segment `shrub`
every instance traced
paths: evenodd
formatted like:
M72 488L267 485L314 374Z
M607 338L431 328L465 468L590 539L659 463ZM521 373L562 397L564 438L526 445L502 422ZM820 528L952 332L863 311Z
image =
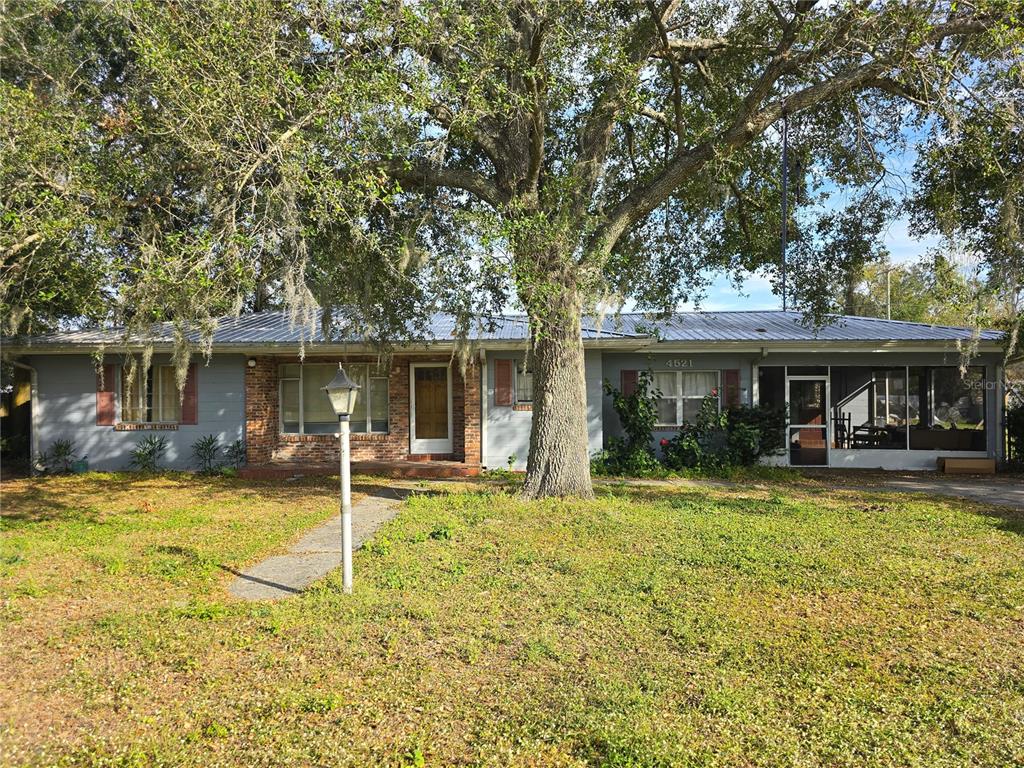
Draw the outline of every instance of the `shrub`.
M734 431L744 426L756 431L757 439L756 453L740 463L745 464L754 464L760 457L777 454L786 448L785 431L786 422L784 409L746 406L738 406L728 410L728 428Z
M206 474L212 473L216 467L217 458L220 448L218 439L215 435L211 434L199 438L191 446L192 455L197 461L201 473Z
M48 452L41 453L37 458L36 465L42 472L52 474L69 473L78 458L73 440L67 439L58 439L52 443Z
M1007 408L1005 415L1007 434L1007 459L1011 466L1018 468L1024 468L1024 399Z
M151 435L140 440L132 451L130 466L143 471L152 472L158 470L158 463L166 451L167 447L166 437Z
M642 476L658 471L661 467L650 444L652 432L657 420L657 400L661 393L652 388L652 377L648 371L642 371L639 375L636 391L627 395L616 389L606 380L603 389L612 399L613 407L618 415L625 436L611 438L607 449L593 457L591 467L595 474Z
M246 464L247 460L246 446L244 440L238 439L228 446L225 451L226 464L230 467L236 469Z
M723 411L719 411L717 391L702 400L701 408L695 423L684 425L675 437L662 443L665 464L671 470L692 469L703 471L721 471L732 467L754 465L761 456L775 453L784 446L785 417L783 411L742 406Z

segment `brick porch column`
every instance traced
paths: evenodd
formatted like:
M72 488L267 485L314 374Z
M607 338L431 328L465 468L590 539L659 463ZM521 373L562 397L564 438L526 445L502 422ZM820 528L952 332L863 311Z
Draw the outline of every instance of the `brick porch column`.
M464 463L478 465L482 462L481 451L481 369L474 360L467 367L463 381L464 393L463 401Z
M256 357L256 366L250 367L247 360L245 372L245 402L247 463L252 464L261 464L270 462L278 439L278 421L277 365L273 358L265 357Z

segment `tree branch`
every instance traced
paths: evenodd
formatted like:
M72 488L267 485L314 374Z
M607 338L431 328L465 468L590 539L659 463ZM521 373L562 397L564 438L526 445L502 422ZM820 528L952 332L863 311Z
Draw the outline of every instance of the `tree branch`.
M762 107L761 103L768 95L780 76L792 67L789 51L795 39L801 13L811 10L812 2L800 2L797 7L797 14L787 25L775 56L745 98L734 120L716 136L677 156L643 186L632 191L608 210L604 222L591 237L589 250L608 253L626 230L649 215L718 153L726 154L752 141L787 112L793 113L809 109L848 93L869 88L879 88L902 98L912 98L913 94L885 75L887 71L912 51L899 50L824 81L810 85L791 95ZM958 18L934 26L925 37L927 44L936 44L951 36L974 34L986 30L992 22L986 18Z
M494 183L481 174L470 170L460 168L436 166L426 161L398 161L384 166L385 173L404 186L412 186L420 188L438 188L443 187L460 189L471 194L496 209L501 209L509 200Z
M671 162L646 185L628 194L609 211L605 224L596 231L591 243L597 248L608 252L624 231L647 216L667 199L685 181L693 176L718 152L730 152L756 138L781 117L784 111L792 113L813 107L837 96L864 86L883 74L893 63L888 60L880 60L859 67L846 74L808 87L784 99L775 101L758 110L751 109L755 104L753 97L758 87L744 100L744 107L725 131L715 138L704 142Z
M648 59L660 40L657 23L648 23L646 18L635 26L626 51L626 57L630 64L627 72L619 71L612 77L594 103L583 124L579 157L575 165L575 174L582 183L577 196L578 204L582 206L589 201L606 159L613 133L615 121L625 101L625 94L629 77L636 75L638 70ZM660 12L660 20L671 18L681 0L669 0Z
M546 26L546 22L542 21L533 32L528 61L530 73L527 79L532 102L530 134L530 153L527 177L525 181L527 190L535 190L539 182L544 158L544 137L546 122L544 108L542 104L544 83L536 74L541 61Z

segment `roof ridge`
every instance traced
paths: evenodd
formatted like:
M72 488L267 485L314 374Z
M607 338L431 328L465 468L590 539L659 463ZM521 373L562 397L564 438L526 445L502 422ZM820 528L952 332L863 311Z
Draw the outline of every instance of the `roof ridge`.
M884 323L893 323L920 327L939 328L953 330L973 331L977 329L966 326L962 326L937 323L931 323L898 319L884 318L869 316L847 315L836 315L836 317L847 318L852 318L858 320L865 320ZM977 328L981 332L986 332L998 330L990 328Z

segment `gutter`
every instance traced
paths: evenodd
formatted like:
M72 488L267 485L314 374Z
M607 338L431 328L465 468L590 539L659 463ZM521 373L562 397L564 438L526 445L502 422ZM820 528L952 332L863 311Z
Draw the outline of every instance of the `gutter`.
M660 341L646 337L583 339L583 348L668 353L697 352L745 352L764 355L775 353L800 352L807 353L850 352L959 352L956 340L902 340L836 341L818 340L796 341L776 341L756 339L733 341L709 340L683 341ZM213 353L252 355L268 354L297 355L303 350L309 355L335 355L378 354L380 349L365 344L326 344L308 343L302 346L293 342L244 343L231 342L214 344ZM144 349L143 345L113 346L92 343L16 346L4 350L10 355L51 354L90 354L102 348L107 354L138 353ZM393 352L403 354L426 354L455 351L455 341L440 341L396 346ZM519 351L528 339L479 340L474 343L481 349L489 351ZM997 341L978 342L977 353L1003 353L1005 348ZM153 353L173 353L173 345L168 342L152 345Z

